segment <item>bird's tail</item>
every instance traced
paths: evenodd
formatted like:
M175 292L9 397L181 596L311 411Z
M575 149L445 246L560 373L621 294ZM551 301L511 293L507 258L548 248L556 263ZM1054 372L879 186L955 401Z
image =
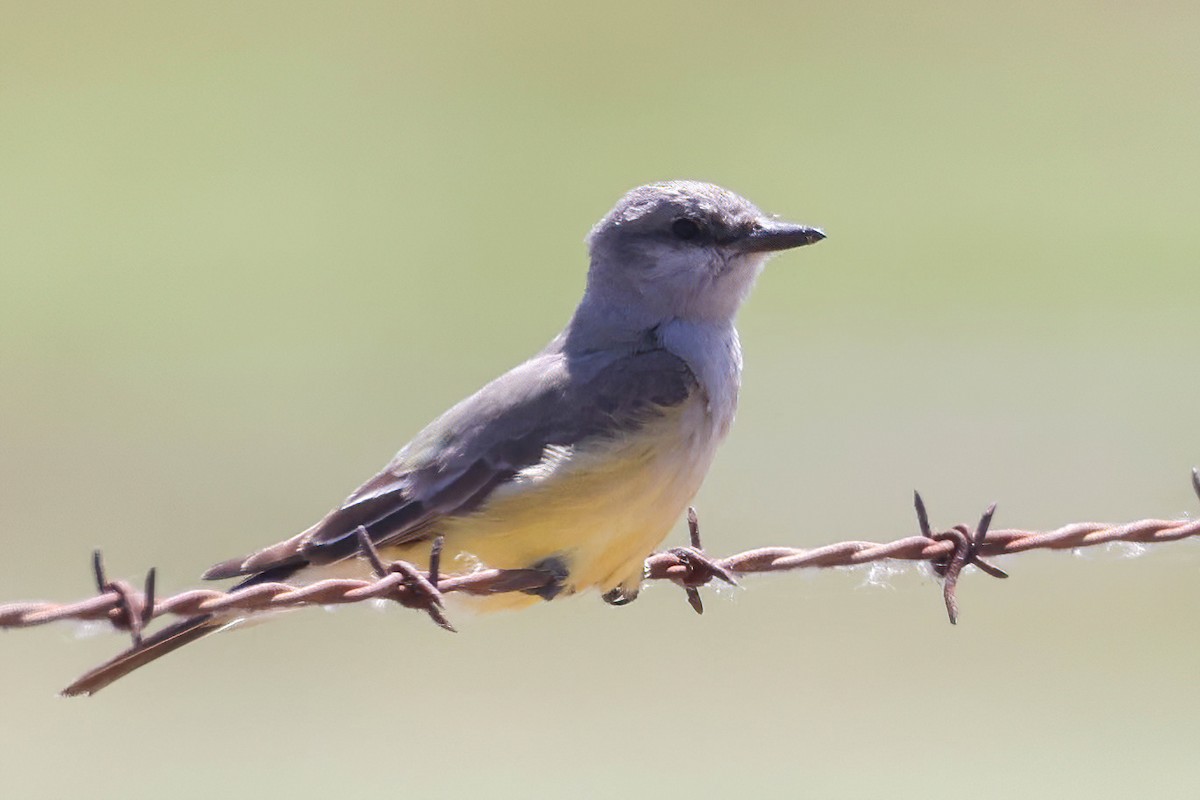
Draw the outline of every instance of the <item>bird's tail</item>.
M144 639L140 644L132 647L108 661L90 670L62 691L62 696L91 695L129 673L189 643L216 631L228 624L229 620L217 618L210 614L188 617Z

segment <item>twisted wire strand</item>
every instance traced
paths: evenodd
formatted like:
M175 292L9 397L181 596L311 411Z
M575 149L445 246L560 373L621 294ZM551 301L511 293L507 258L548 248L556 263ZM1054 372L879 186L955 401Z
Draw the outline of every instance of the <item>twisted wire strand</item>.
M942 581L947 612L952 623L957 619L956 583L963 569L970 563L992 577L1005 578L1006 573L987 562L986 558L1035 550L1075 549L1117 542L1149 544L1169 542L1200 536L1200 519L1147 519L1121 524L1081 522L1042 532L1016 529L988 530L995 507L991 506L973 529L963 524L940 532L932 529L920 495L914 496L921 534L886 542L846 541L810 549L765 546L717 559L706 556L701 546L698 521L693 509L687 514L692 545L653 554L646 560L646 580L669 580L683 587L698 614L704 610L697 588L715 579L734 584L740 575L853 566L888 560L929 563ZM383 563L364 531L359 531L361 552L377 573L371 580L329 579L299 587L283 583L264 583L232 591L193 589L163 598L155 596L155 574L151 569L141 590L124 581L108 581L98 552L93 559L98 595L74 603L22 602L0 605L0 629L31 627L59 621L106 621L115 628L131 632L136 645L146 624L158 616L237 612L255 613L308 606L326 606L387 599L427 613L438 625L453 631L443 612L442 595L455 592L478 595L517 591L532 592L552 585L556 577L538 569L486 569L463 575L439 575L440 547L436 547L427 571L406 562ZM1200 498L1200 470L1192 470L1192 487Z

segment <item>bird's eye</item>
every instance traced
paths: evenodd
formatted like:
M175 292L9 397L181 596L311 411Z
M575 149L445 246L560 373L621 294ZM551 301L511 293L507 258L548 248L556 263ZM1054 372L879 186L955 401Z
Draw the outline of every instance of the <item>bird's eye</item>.
M672 225L672 231L675 237L685 241L695 239L700 235L701 231L699 224L692 220L686 218L682 218L674 221Z

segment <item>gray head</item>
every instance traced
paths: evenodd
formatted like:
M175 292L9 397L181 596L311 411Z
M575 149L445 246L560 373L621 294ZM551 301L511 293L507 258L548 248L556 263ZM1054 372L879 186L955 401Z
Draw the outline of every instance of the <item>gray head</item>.
M627 193L592 230L588 238L591 260L584 305L593 304L649 324L673 318L720 322L731 320L769 256L778 251L816 242L825 237L819 229L780 221L767 215L741 196L713 184L691 181L672 181L641 186Z

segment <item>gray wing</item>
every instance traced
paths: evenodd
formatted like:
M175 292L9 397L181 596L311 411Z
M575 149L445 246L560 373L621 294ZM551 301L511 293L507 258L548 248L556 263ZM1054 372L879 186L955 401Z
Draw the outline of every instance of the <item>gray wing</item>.
M499 486L514 479L519 471L540 462L547 446L573 447L587 440L636 429L665 409L683 403L699 386L685 362L664 349L653 347L616 354L611 351L569 355L552 348L510 371L442 415L407 444L384 470L356 490L344 503L304 533L254 554L215 565L204 576L212 579L263 573L262 579L279 580L301 566L338 560L358 552L357 530L361 525L376 544L396 544L432 536L437 519L474 510Z

